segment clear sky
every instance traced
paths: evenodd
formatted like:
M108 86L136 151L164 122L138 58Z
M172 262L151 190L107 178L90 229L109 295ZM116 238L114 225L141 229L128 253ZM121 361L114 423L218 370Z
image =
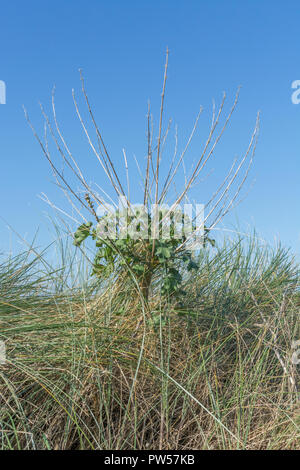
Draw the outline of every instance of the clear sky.
M156 118L160 99L165 50L167 45L170 50L166 105L166 117L171 117L178 124L181 138L186 137L201 104L204 110L200 127L200 137L204 139L206 127L210 120L212 98L219 104L223 90L228 94L228 107L238 86L242 86L239 104L219 155L214 164L212 178L222 175L234 157L245 149L254 125L257 111L261 111L260 137L250 181L251 189L245 200L223 225L230 227L237 220L243 229L254 228L268 241L279 238L296 253L300 254L299 198L300 150L300 106L292 103L292 82L300 78L300 0L206 0L89 0L85 2L74 0L13 1L1 2L0 51L0 79L7 84L7 101L5 105L0 104L0 160L1 164L0 215L19 233L30 241L39 227L38 244L46 244L52 236L47 214L53 214L48 206L37 197L45 192L52 201L63 204L59 190L55 187L48 165L25 120L22 108L24 103L37 129L43 133L43 121L37 104L40 100L49 110L52 86L56 85L57 114L67 138L91 180L103 184L103 173L92 161L74 114L71 91L73 87L80 93L79 67L83 69L90 98L110 152L117 165L123 165L122 148L126 149L131 163L135 156L143 164L146 148L145 138L147 102L150 98ZM0 252L8 251L11 243L16 252L18 245L4 222L0 219Z

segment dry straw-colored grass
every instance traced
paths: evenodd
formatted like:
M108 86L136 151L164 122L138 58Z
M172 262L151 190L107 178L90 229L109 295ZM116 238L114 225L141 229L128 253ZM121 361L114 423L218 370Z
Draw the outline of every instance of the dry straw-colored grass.
M268 259L258 254L251 264L246 253L242 253L240 244L233 249L225 248L211 259L203 259L198 276L186 281L186 295L183 303L168 303L157 294L153 294L145 321L143 314L143 301L137 296L135 286L128 279L119 285L114 284L101 291L71 291L61 294L49 293L49 284L45 292L42 281L36 283L37 294L27 291L22 295L1 296L1 338L7 339L8 363L0 368L0 423L2 448L55 449L299 449L299 403L297 366L291 362L291 343L299 336L297 273L284 252L279 250Z

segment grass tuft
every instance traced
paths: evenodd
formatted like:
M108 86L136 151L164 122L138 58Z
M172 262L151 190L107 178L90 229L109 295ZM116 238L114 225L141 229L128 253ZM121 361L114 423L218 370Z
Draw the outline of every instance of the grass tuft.
M299 448L300 426L299 411L299 372L291 359L293 341L299 339L299 271L290 254L280 247L275 250L263 247L254 238L247 244L242 240L228 241L213 254L204 249L199 254L199 271L184 279L186 295L171 304L154 291L149 303L150 316L143 316L143 302L126 276L115 283L91 285L82 260L68 255L68 246L60 247L64 252L60 266L51 267L44 255L30 259L28 253L2 263L0 267L0 339L6 343L7 363L0 367L0 449L294 449Z

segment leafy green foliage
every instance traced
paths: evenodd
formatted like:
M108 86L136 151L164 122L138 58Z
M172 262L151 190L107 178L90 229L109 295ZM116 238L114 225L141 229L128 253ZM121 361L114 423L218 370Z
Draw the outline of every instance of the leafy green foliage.
M74 234L74 245L79 246L90 235L95 242L97 250L93 263L92 274L102 278L106 278L113 274L117 274L125 271L130 272L136 277L144 297L148 299L150 284L157 273L161 281L161 295L166 296L177 296L185 292L181 289L182 281L182 267L188 272L198 269L198 265L193 256L192 251L187 248L185 235L179 237L175 230L174 216L170 218L171 222L169 229L169 239L152 238L150 214L142 214L137 210L134 215L126 214L127 230L125 237L119 225L119 234L124 236L118 239L111 229L112 216L108 214L104 215L96 228L92 229L92 223L82 224ZM135 222L135 235L144 229L146 220L147 238L134 236L128 227ZM205 226L204 245L208 242L214 247L215 241L208 237L209 230ZM162 221L164 213L160 211L159 233L162 234ZM112 217L120 216L119 212Z
M88 223L80 225L74 235L74 245L76 246L80 246L83 241L90 235L90 229L92 225L92 222L88 222Z

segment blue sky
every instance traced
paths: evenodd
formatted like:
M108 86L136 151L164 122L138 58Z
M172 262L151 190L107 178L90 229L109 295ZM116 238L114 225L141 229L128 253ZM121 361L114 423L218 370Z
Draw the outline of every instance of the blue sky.
M80 91L79 68L83 69L90 98L109 150L117 166L123 164L122 147L132 163L134 153L140 162L144 162L147 101L151 100L153 113L157 117L160 98L165 51L167 45L170 50L166 105L166 118L171 117L178 126L182 145L201 104L204 108L199 133L202 143L211 115L212 98L219 104L223 90L227 93L229 107L238 86L242 86L238 107L212 169L214 178L221 177L232 160L246 148L254 125L257 111L261 111L261 130L254 164L250 177L251 190L242 204L223 223L229 228L238 221L242 230L254 228L270 243L275 237L300 254L299 198L300 148L300 105L291 104L292 82L300 78L299 45L300 6L298 1L234 0L150 0L90 0L84 3L75 0L13 1L1 3L0 51L0 77L7 85L7 103L0 106L0 159L1 165L0 216L30 242L39 227L38 243L43 246L54 237L46 214L53 215L49 207L37 197L45 192L53 202L66 207L54 183L49 167L25 120L22 105L26 107L35 126L42 132L43 123L38 104L40 100L49 110L52 88L55 83L58 117L67 138L90 179L105 185L102 170L94 164L74 115L71 90ZM19 251L20 244L7 228L6 223L0 218L0 252ZM193 145L191 159L198 148Z

